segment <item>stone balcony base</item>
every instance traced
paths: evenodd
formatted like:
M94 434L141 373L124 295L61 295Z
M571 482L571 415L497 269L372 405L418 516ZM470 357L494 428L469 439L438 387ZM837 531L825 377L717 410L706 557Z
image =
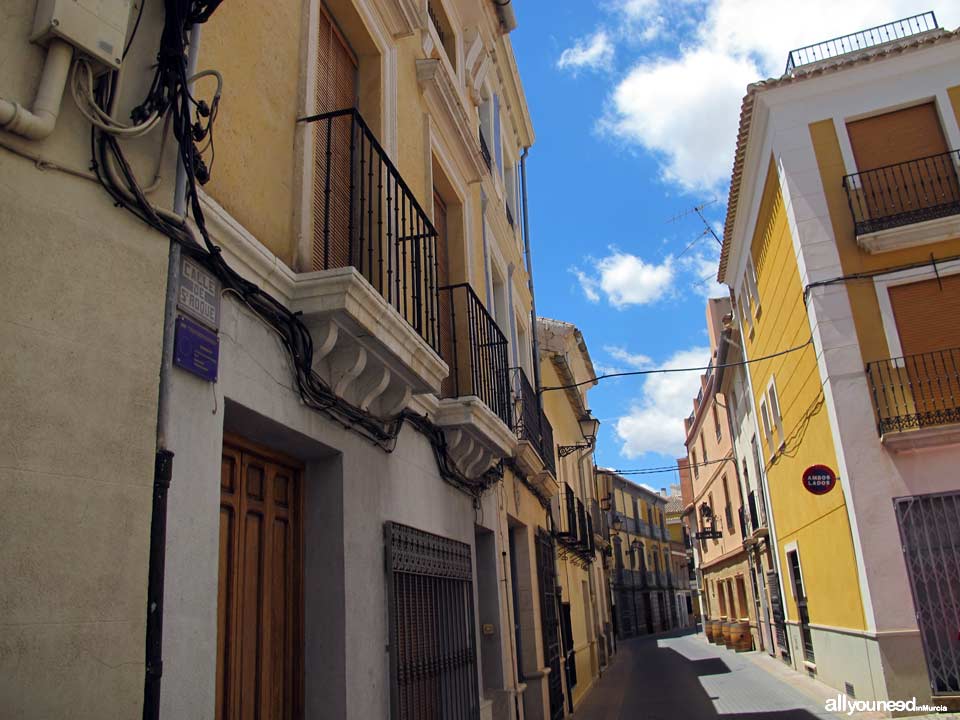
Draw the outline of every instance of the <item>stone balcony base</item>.
M471 479L479 477L502 458L512 456L516 447L517 441L513 433L487 405L476 396L445 398L439 401L434 422L444 430L448 452L462 474Z
M338 396L355 406L380 418L390 418L405 408L413 395L439 392L442 381L449 372L448 366L384 298L352 266L324 271L297 274L290 304L292 310L302 312L303 320L313 338L313 368Z
M885 447L895 453L902 453L955 444L960 444L960 424L954 423L946 425L927 427L913 430L886 432L882 436L881 441Z

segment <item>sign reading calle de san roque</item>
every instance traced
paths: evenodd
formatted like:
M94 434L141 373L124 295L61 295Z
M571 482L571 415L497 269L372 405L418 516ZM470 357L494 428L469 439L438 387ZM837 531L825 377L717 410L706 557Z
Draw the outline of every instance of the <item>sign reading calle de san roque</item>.
M805 488L810 492L816 495L823 495L829 492L835 487L837 480L836 474L832 469L827 466L818 464L807 468L802 475L802 481Z

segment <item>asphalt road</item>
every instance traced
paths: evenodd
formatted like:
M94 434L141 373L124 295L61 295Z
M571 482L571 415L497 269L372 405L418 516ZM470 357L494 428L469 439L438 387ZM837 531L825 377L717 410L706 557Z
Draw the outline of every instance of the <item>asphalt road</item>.
M729 720L836 720L837 716L828 712L811 697L786 684L743 655L706 643L702 637L689 633L633 639L620 644L615 660L573 715L578 720Z

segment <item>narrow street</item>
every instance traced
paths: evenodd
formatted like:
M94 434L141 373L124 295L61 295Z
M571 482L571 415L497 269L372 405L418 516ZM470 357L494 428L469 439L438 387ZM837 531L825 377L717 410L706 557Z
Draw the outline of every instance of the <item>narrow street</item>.
M707 720L721 717L725 720L807 720L837 718L814 699L787 685L761 667L751 658L705 642L702 637L688 631L680 634L633 639L620 644L616 659L574 715L579 720Z

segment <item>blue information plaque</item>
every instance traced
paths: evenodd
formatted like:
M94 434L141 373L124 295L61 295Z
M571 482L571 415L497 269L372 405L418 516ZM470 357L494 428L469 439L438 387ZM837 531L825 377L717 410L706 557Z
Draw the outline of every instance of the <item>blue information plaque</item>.
M217 381L219 348L219 340L217 335L189 317L178 316L176 320L173 361L175 365L209 382Z

